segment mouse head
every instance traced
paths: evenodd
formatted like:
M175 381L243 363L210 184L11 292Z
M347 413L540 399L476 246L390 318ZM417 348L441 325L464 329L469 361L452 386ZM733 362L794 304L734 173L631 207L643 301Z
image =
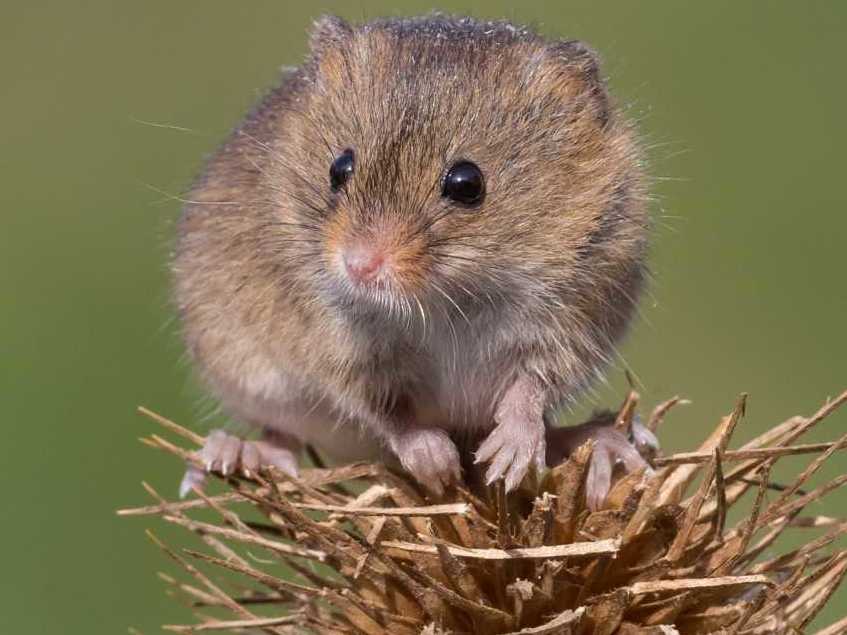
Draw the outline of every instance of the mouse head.
M601 319L625 321L641 278L647 224L640 162L629 124L620 117L610 101L593 52L575 41L550 42L512 24L435 16L422 19L379 21L354 28L335 18L320 19L312 35L310 60L291 78L290 96L276 122L272 156L266 172L282 218L279 256L310 263L293 273L317 282L319 296L352 311L384 316L422 312L466 317L486 306L523 313L548 312L553 305L585 315L621 315Z

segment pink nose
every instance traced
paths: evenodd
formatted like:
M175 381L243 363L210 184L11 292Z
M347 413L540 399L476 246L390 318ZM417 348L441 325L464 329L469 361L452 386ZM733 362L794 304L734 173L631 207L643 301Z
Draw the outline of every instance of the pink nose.
M383 265L383 256L378 252L366 246L357 246L346 249L343 258L346 270L351 280L356 283L365 283L374 279L379 273Z

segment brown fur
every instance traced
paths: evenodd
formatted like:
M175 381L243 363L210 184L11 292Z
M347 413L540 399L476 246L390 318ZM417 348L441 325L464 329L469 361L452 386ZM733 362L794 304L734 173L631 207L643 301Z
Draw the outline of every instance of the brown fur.
M191 193L182 218L174 272L176 296L190 353L228 411L259 426L286 428L297 418L298 436L310 441L315 428L351 423L364 428L366 438L386 440L390 426L425 425L451 430L490 430L498 399L519 375L531 376L541 385L548 410L586 385L606 363L631 316L643 276L648 223L640 155L631 126L608 97L594 54L578 42L550 42L511 24L434 16L420 19L379 21L353 28L334 18L323 18L313 30L310 58L267 95L210 161ZM339 251L352 240L380 246L392 274L384 286L364 292L352 289L339 266ZM463 209L441 197L441 179L457 159L472 159L485 174L487 194L479 208ZM343 191L333 194L328 183L328 166L345 147L356 151L355 173Z

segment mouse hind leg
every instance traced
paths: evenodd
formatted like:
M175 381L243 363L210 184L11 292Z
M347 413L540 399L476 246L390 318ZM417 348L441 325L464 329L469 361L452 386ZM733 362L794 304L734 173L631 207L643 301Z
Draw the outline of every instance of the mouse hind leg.
M213 430L207 437L203 447L196 453L202 464L202 468L189 463L179 487L179 494L182 499L195 487L202 487L209 473L216 473L226 476L238 473L248 477L257 473L262 466L272 466L289 475L297 476L299 471L299 456L303 445L293 436L264 426L260 439L254 440L246 440L220 429Z
M615 415L611 413L599 413L591 420L580 425L555 427L548 422L546 431L547 453L546 457L548 466L552 468L566 460L577 448L590 440L595 444L589 466L586 484L586 498L589 509L597 511L601 509L612 486L612 478L615 468L620 466L627 472L643 470L648 474L653 474L648 460L660 448L656 436L636 418L629 435L616 429L615 424Z

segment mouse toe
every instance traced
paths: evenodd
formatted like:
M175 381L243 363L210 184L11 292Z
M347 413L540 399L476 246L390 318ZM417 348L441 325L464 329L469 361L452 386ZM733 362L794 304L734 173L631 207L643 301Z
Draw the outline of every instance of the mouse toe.
M533 468L540 472L545 466L546 443L543 424L540 420L536 422L517 416L504 418L481 444L475 455L475 464L490 462L484 479L489 486L501 478L505 481L506 492L516 489L528 472Z

